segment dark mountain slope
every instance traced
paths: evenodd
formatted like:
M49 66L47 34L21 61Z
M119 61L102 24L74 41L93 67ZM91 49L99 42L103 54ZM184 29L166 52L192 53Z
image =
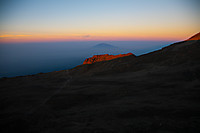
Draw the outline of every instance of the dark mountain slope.
M4 79L0 80L0 109L0 122L1 132L14 132L16 131L28 133L61 133L65 132L70 133L92 133L96 132L103 133L191 133L200 133L200 114L199 116L200 109L200 81L200 69L199 54L200 52L199 41L183 41L185 42L176 43L157 51L137 57L129 56L108 61L99 62L92 64L82 65L70 70L65 70L56 72Z

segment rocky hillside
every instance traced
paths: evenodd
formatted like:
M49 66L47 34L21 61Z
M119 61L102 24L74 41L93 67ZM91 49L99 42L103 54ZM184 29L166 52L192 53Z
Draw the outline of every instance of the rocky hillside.
M96 62L106 61L118 58L129 56L134 56L135 58L135 55L131 53L127 53L127 54L112 55L107 54L99 55L94 55L93 57L89 58L88 58L82 63L85 64L92 64Z

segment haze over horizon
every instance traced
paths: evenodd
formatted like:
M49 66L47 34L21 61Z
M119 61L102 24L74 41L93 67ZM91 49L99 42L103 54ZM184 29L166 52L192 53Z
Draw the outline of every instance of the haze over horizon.
M169 0L165 1L153 0L98 0L61 0L57 1L53 0L44 1L40 0L8 0L0 2L1 7L0 18L0 43L42 42L76 41L128 41L143 40L141 41L150 40L156 40L177 41L187 39L187 37L192 35L200 31L199 28L198 7L199 3L198 0Z

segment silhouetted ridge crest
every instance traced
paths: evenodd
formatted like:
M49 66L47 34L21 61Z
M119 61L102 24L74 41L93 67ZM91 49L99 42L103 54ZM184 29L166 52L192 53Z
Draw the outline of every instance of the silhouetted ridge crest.
M187 41L196 40L200 40L200 32L198 33L186 40Z

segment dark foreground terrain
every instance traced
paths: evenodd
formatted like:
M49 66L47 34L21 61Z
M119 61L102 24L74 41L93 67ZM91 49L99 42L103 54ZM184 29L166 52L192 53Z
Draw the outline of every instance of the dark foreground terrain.
M137 57L129 56L103 62L99 62L92 64L78 66L74 69L35 75L11 78L4 78L0 80L0 119L1 133L11 132L30 133L199 133L200 131L200 68L200 40L187 40L187 41L176 43L157 51Z

